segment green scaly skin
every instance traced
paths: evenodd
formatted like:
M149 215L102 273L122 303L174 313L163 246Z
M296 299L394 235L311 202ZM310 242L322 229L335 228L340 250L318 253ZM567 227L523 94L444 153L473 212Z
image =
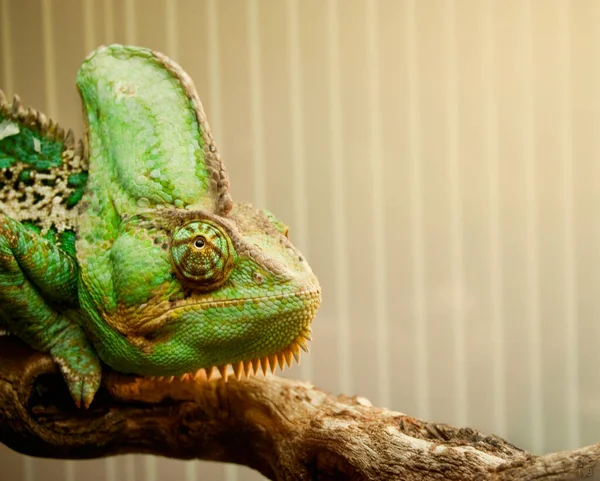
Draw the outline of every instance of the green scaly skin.
M161 54L142 48L114 45L97 49L83 63L76 78L86 116L85 147L40 113L22 107L18 98L10 107L0 90L0 326L40 350L51 354L60 367L75 403L89 406L100 384L102 361L117 371L149 376L175 376L232 365L236 374L291 361L310 334L310 325L320 303L320 287L306 260L287 238L287 227L268 211L233 202L229 193L229 181L192 82L179 66Z

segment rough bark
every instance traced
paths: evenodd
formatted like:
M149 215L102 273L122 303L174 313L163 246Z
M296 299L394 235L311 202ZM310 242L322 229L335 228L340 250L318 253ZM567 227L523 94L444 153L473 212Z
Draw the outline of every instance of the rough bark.
M573 451L536 457L495 436L488 436L469 428L458 428L419 420L404 414L375 407L362 398L331 395L309 384L276 377L206 381L152 381L106 371L103 387L89 410L76 410L52 359L26 347L14 338L0 338L0 441L18 452L36 456L71 459L92 458L128 453L148 453L182 459L193 458L243 464L258 470L273 480L325 480L336 479L385 480L562 480L600 477L600 467L593 469L600 458L600 444Z

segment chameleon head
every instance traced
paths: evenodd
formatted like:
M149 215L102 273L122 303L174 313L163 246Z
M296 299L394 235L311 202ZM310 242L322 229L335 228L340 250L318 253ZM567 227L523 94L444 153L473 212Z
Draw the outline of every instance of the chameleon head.
M198 372L199 368L221 367L229 364L248 373L252 367L290 363L310 336L310 326L320 302L320 288L316 277L301 254L279 229L281 225L268 212L256 210L246 204L236 204L226 218L199 211L161 210L136 216L121 223L119 236L112 245L109 258L114 301L107 305L105 293L111 288L107 285L100 287L88 268L81 273L85 292L101 292L105 295L85 296L84 305L96 318L91 324L96 347L102 360L122 371L158 376L167 376Z
M287 237L287 227L267 211L231 201L228 179L191 80L177 65L159 54L135 47L112 46L99 49L83 64L77 79L87 117L87 139L90 155L89 181L78 226L77 255L81 269L79 294L81 306L87 313L86 328L102 360L119 371L156 376L174 376L232 364L237 374L291 362L310 337L310 326L320 302L320 286L305 259Z

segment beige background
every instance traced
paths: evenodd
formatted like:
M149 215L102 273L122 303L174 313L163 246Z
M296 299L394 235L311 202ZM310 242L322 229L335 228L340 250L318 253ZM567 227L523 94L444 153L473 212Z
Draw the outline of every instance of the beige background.
M86 53L101 43L133 43L163 51L181 63L195 80L231 176L234 197L267 206L290 225L292 238L304 251L323 284L324 301L314 325L312 353L288 375L310 379L331 392L358 393L383 406L433 420L483 429L536 453L573 448L600 441L600 321L600 161L600 1L370 0L211 0L199 1L129 0L0 0L0 87L81 132L80 107L74 84L77 68ZM0 480L135 480L199 479L260 480L251 470L197 462L187 463L140 456L78 463L28 459L0 447Z

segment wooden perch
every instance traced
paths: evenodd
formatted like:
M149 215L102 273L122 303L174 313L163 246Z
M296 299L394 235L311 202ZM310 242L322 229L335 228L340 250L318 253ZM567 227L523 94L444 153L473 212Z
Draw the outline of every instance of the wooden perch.
M75 409L59 373L49 357L33 351L14 338L0 338L0 441L19 452L35 456L70 459L93 458L128 453L147 453L182 459L194 458L242 464L255 469L274 480L323 480L346 479L371 480L543 480L600 479L600 444L573 451L536 457L495 436L487 436L467 427L461 429L419 420L403 414L374 407L362 398L330 395L309 384L275 377L230 380L160 382L120 375L106 370L103 387L89 410Z

